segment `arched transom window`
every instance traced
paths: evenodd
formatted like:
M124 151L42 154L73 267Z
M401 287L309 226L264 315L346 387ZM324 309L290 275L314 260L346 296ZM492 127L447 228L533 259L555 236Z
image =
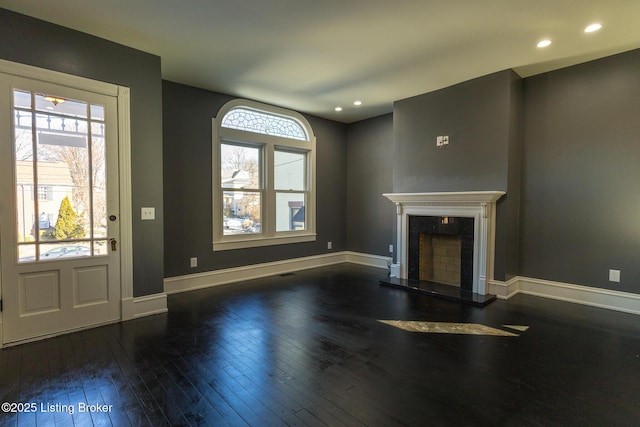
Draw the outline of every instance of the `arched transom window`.
M290 117L282 116L243 107L235 107L223 116L221 127L241 130L286 138L308 141L308 136L303 126L296 120Z
M213 162L213 208L214 250L222 250L310 241L315 240L315 137L309 124L303 116L295 112L246 100L235 100L223 105L214 121Z

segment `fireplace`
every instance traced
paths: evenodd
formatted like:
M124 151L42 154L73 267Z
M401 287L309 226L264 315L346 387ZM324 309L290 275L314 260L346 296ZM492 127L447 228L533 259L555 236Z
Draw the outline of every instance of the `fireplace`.
M389 193L383 195L396 204L397 214L397 262L399 266L400 279L420 280L420 254L429 251L426 245L430 245L433 252L433 240L445 240L454 245L460 240L460 287L481 295L485 295L488 281L493 279L495 235L495 209L497 200L506 193L499 191L479 191L473 192L407 193ZM417 230L422 227L436 229L436 233L412 231L412 225ZM434 262L422 259L422 265ZM448 264L455 265L457 261L447 260ZM422 272L423 278L432 273ZM412 235L416 235L418 240L412 241ZM417 268L412 261L417 261ZM422 243L423 250L419 251ZM454 281L451 277L446 280Z
M408 259L407 273L408 279L434 282L458 287L464 290L473 291L473 259L474 225L473 218L464 217L434 216L413 216L409 216Z

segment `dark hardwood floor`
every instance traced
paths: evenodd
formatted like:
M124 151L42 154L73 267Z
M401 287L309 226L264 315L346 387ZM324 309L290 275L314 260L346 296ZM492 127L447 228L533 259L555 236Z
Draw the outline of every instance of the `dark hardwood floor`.
M169 313L112 325L0 350L0 401L36 405L36 412L0 413L1 426L163 426L283 426L287 425L314 426L589 426L640 425L640 317L633 315L523 295L480 308L378 285L385 271L347 264L169 296ZM512 336L473 335L408 331L379 321L407 321L431 331L459 331L465 327L447 322L479 324ZM83 411L82 404L98 405Z

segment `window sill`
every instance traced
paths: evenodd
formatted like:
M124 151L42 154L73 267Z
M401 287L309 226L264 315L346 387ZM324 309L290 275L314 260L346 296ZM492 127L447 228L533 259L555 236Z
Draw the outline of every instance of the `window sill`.
M310 234L300 234L265 238L261 237L236 239L232 240L222 240L213 243L213 252L220 251L268 246L297 243L316 241L316 233Z

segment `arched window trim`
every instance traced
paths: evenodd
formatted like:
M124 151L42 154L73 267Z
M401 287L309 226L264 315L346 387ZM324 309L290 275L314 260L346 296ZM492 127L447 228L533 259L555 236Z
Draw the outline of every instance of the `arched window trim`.
M243 99L235 99L222 106L212 122L213 210L213 250L217 251L264 246L314 241L316 240L316 156L315 148L316 138L309 122L300 113L282 108ZM260 159L262 170L260 195L261 203L261 232L229 235L224 233L224 192L228 191L227 184L222 184L221 146L234 145L256 147L260 149ZM305 213L305 230L276 231L276 193L283 193L274 188L274 151L279 151L305 153L306 164ZM294 121L301 126L306 136L305 140L222 126L223 120L228 113L239 108L256 111L264 114L271 115Z

